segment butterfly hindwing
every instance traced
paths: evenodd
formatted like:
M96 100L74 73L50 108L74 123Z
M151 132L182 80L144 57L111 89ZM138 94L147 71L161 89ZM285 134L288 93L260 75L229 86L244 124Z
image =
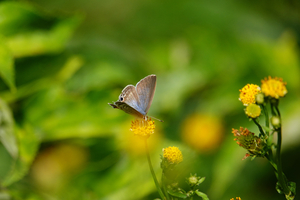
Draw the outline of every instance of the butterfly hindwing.
M137 117L142 118L145 116L143 115L138 111L132 107L127 104L128 103L118 101L116 102L115 103L116 107L122 110L127 113Z

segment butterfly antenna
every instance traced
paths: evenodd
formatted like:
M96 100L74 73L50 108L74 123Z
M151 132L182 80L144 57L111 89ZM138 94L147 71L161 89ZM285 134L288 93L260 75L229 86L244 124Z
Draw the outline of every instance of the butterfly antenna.
M149 117L161 122L165 122L162 120L158 119L154 117L149 116Z

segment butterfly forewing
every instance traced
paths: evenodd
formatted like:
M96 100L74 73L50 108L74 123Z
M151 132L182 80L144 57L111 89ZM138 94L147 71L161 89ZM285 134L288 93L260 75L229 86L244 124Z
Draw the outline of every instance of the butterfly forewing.
M137 83L136 87L136 91L138 96L139 102L139 108L145 113L141 113L145 115L146 115L151 105L153 99L156 86L156 75L149 75Z

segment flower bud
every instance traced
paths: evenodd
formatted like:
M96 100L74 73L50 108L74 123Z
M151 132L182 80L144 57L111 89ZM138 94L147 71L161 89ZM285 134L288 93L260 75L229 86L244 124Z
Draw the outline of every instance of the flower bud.
M271 124L276 128L280 127L281 125L281 121L279 116L272 116L271 119Z
M256 103L259 104L263 104L264 102L264 94L262 93L258 93L255 98L256 98Z
M255 104L251 104L249 105L245 108L245 112L248 117L253 118L258 118L256 117L260 116L261 112L261 110L260 106L259 106Z
M192 197L194 195L194 191L190 190L192 191L187 192L186 196L187 194L187 197Z
M191 187L195 186L196 184L197 186L198 181L198 177L194 176L196 175L192 175L188 178L188 182Z
M205 179L205 177L197 177L197 174L192 175L192 174L189 175L191 176L187 178L187 181L191 188L192 187L197 186L201 184Z

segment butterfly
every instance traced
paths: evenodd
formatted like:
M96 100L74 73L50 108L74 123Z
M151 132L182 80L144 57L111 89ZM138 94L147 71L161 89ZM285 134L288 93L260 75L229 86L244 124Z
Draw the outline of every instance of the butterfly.
M109 103L108 104L114 108L116 108L121 110L136 117L145 119L147 118L147 114L150 107L153 99L156 86L156 75L150 75L140 80L136 85L136 86L131 85L127 85L122 91L119 97L118 101L114 102L113 104Z

